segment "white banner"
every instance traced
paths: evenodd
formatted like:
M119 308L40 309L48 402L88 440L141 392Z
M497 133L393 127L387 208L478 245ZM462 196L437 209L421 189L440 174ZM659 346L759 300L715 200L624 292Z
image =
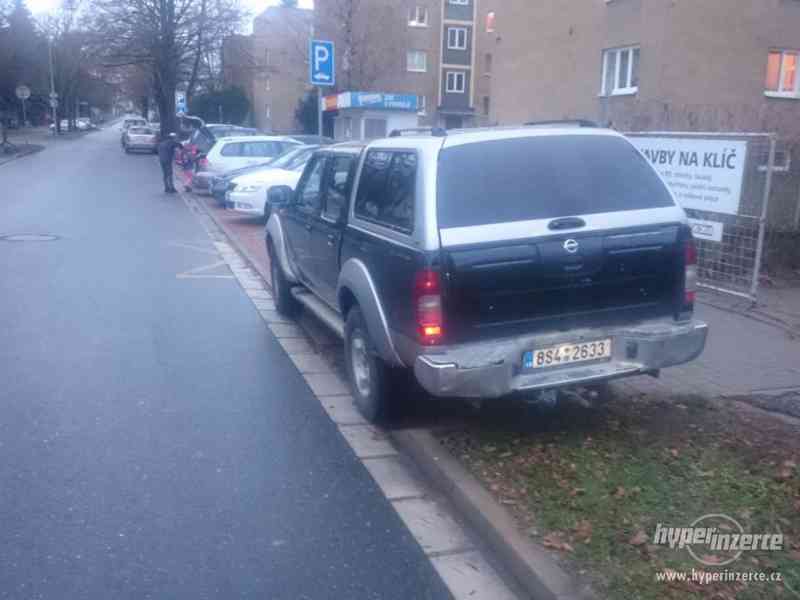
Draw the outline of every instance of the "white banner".
M711 221L694 219L687 219L692 229L693 234L696 239L718 242L722 242L723 230L723 224L719 222L715 222Z
M746 141L715 140L688 138L630 137L631 142L640 150L667 182L677 201L684 208L734 215L738 214L740 204L747 145Z

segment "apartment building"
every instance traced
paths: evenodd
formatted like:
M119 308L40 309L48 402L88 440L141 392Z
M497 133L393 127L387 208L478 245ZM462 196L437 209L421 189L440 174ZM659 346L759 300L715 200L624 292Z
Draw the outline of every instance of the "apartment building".
M451 128L478 125L480 115L476 110L475 37L478 0L316 0L315 5L315 37L332 40L336 43L337 63L337 87L335 91L375 92L418 96L419 124Z
M282 6L268 8L254 19L252 36L232 36L223 43L223 73L227 84L242 87L251 103L253 125L263 131L282 133L295 132L298 127L294 116L299 101L308 90L308 42L312 34L313 12L309 10Z
M645 130L778 131L788 137L800 137L800 92L797 67L800 44L800 0L705 0L698 2L644 0L480 0L479 19L490 20L492 32L479 35L480 53L492 56L490 121L513 124L530 120L581 117L594 119L622 130Z

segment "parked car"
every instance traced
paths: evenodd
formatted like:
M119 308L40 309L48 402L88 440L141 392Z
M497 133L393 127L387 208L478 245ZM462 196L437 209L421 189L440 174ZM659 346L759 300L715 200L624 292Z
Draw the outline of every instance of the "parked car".
M226 206L226 194L231 188L231 184L233 180L240 176L271 168L282 168L294 159L298 153L310 148L315 150L319 146L290 146L281 155L256 164L229 171L223 174L213 176L210 183L210 190L212 195L220 206Z
M281 136L248 136L244 137L227 137L218 139L211 148L206 155L200 155L195 161L195 169L192 180L192 190L200 192L210 192L210 184L212 176L247 166L262 163L281 154L290 147L300 145Z
M334 139L324 136L305 134L288 134L286 137L303 144L312 145L329 145L334 143Z
M144 151L154 153L158 153L159 133L155 128L149 127L129 127L123 134L123 140L122 144L125 152L128 153L135 151Z
M97 128L91 120L90 118L84 117L80 117L76 119L76 128L80 131L84 131Z
M533 399L550 400L564 386L601 386L610 379L643 374L657 375L660 369L694 360L704 349L708 327L693 318L696 274L696 250L686 216L657 172L624 136L602 128L566 127L556 128L525 127L384 138L367 145L334 145L316 151L295 189L273 186L268 197L273 210L267 226L266 243L271 262L273 292L278 310L289 315L303 305L344 338L346 367L357 406L369 421L387 415L392 402L400 399L397 374L410 373L433 396L492 399L523 390Z
M238 212L264 217L268 217L270 213L270 207L268 201L268 191L272 186L283 185L294 189L302 173L304 168L317 146L303 146L274 161L265 167L246 174L242 174L232 180L225 197L227 206Z
M254 136L259 134L255 129L226 124L214 124L212 123L201 126L192 133L185 145L185 149L189 152L192 157L199 157L208 153L219 138L230 137Z

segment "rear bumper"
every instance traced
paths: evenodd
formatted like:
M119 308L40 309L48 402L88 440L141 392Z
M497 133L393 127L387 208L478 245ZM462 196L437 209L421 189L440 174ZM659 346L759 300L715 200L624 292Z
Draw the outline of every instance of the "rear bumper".
M211 180L214 174L204 171L199 172L195 172L192 177L192 184L193 190L197 191L201 191L208 192L210 189Z
M672 321L652 321L625 328L603 329L584 329L577 331L523 336L428 350L419 355L414 362L414 372L419 383L431 394L442 397L495 398L517 391L544 389L596 382L646 373L688 362L698 357L705 347L708 329L705 323L694 321L679 324ZM524 352L565 343L576 343L612 338L612 357L598 362L576 363L568 366L539 369L523 369L522 362Z
M129 143L125 145L127 149L133 151L140 151L157 152L157 145L151 144L145 144Z

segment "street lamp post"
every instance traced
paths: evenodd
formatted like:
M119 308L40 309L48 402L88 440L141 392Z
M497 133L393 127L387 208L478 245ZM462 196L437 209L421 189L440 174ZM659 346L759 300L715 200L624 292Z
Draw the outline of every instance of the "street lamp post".
M49 67L50 81L50 102L52 113L53 133L54 137L58 132L57 115L56 111L57 103L57 96L55 91L54 82L53 57L52 48L52 36L48 36Z

